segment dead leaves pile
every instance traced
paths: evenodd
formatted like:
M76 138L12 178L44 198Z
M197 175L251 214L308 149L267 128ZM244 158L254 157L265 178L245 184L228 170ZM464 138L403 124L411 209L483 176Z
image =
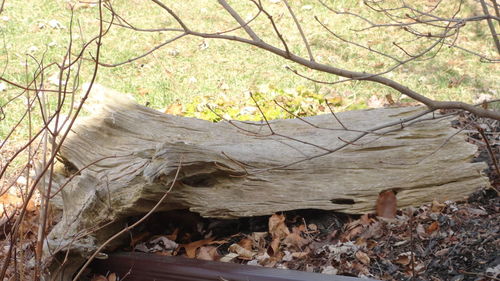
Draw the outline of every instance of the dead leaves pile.
M210 237L183 244L176 243L178 229L175 230L173 234L169 235L152 236L145 241L140 242L138 241L150 235L141 235L130 244L133 246L134 251L153 253L161 255L177 255L206 260L228 262L237 261L244 261L250 264L270 267L274 267L281 261L289 261L306 257L309 253L309 249L306 246L312 242L313 238L312 234L317 233L314 225L305 226L305 225L294 226L291 230L285 224L285 215L281 214L275 214L269 218L268 226L269 232L255 232L248 234L236 234L231 237L220 240ZM221 254L219 248L222 244L228 246L225 254Z
M205 220L205 224L195 223L196 235L182 232L178 227L168 235L136 234L130 245L131 250L152 253L159 255L170 255L214 261L241 263L250 265L288 269L389 280L408 280L414 276L418 280L487 280L500 277L500 270L498 252L500 227L498 212L500 208L498 198L494 197L473 203L434 202L416 209L397 210L395 193L388 192L380 195L376 207L377 213L364 215L356 219L345 215L341 220L332 212L326 213L326 217L320 219L298 213L275 214L267 218L259 218L262 228L220 236L208 225L216 225L213 220L199 219ZM332 218L338 222L327 226L319 221L330 222ZM240 220L238 228L246 226Z

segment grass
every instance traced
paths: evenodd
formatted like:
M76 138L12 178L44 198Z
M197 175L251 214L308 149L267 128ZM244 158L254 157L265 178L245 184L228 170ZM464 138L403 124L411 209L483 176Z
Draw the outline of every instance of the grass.
M327 81L337 81L338 77L310 71L257 48L234 42L186 37L160 49L147 57L115 68L100 68L97 82L120 91L133 94L139 102L161 110L173 102L188 103L198 96L240 98L246 90L253 90L264 84L284 89L302 87L318 92L342 96L346 104L360 103L373 95L383 97L389 93L396 99L400 96L391 89L367 82L349 82L333 86L316 84L295 75L283 67L288 65L316 79ZM37 66L27 54L39 59L43 56L45 63L61 61L69 38L68 30L71 13L68 8L68 1L56 0L23 1L12 0L6 2L0 25L5 47L0 52L0 65L6 65L4 77L22 84ZM337 33L345 38L397 56L402 57L403 53L392 44L393 40L404 41L410 39L407 33L395 28L373 29L363 32L351 31L366 26L364 22L354 17L333 14L315 1L290 1L303 26L317 60L321 62L352 70L374 72L383 70L391 65L388 59L335 39L314 20L315 15ZM429 97L441 100L455 100L472 102L477 95L497 93L500 73L498 64L480 63L477 57L455 49L445 48L434 59L408 64L386 75ZM172 36L167 33L139 33L114 26L103 42L102 62L113 63L124 61L141 54ZM233 19L224 12L215 1L192 0L188 1L175 1L169 4L193 29L201 31L217 31L236 26ZM138 0L122 1L114 0L113 7L127 20L137 26L146 28L163 27L177 27L174 20L152 3ZM290 50L307 57L306 50L292 20L282 3L273 4L269 1L263 1L276 20L278 26L289 43ZM471 23L463 32L457 43L491 56L496 55L485 23ZM79 44L97 34L97 7L77 9L74 15L77 38L74 42ZM366 15L376 22L384 22L384 18L379 14L369 12L360 1L345 0L341 1L327 1L332 7ZM0 124L0 140L4 137L21 114L22 104L20 100L5 107L6 117ZM265 40L281 47L280 42L273 33L265 17L260 17L251 25ZM231 1L232 6L245 18L249 17L256 11L249 1ZM10 88L0 96L1 104L20 91ZM91 68L90 62L82 71L81 78L82 82L90 80ZM477 13L477 8L468 3L461 11L464 15ZM406 44L411 53L423 48L421 44ZM52 28L49 23L55 20L62 24L64 28ZM430 0L421 0L422 6L435 2ZM452 8L454 1L449 1L444 7ZM20 138L26 136L22 129L19 134ZM242 35L242 31L235 31L236 35ZM23 66L28 61L27 69Z

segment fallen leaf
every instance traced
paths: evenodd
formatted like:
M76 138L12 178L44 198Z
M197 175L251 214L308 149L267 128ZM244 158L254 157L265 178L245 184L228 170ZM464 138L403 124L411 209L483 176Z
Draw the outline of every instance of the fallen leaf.
M233 259L238 257L238 254L236 253L230 253L222 257L219 261L222 262L229 262L233 260Z
M305 245L309 244L312 240L313 239L304 238L301 234L307 232L307 227L303 224L297 227L293 227L292 229L292 233L291 233L282 241L289 247L293 247L299 250L301 250Z
M321 270L321 273L324 274L337 275L338 271L336 268L330 265L327 266Z
M292 257L299 259L302 258L306 257L310 254L309 253L308 251L303 251L305 252L294 252L292 253Z
M308 233L313 233L318 231L318 226L315 224L309 224L308 227Z
M246 238L243 239L238 242L238 246L239 245L243 248L247 250L252 251L253 243L252 239Z
M345 242L346 241L351 241L353 240L363 232L363 228L362 225L357 225L357 226L347 231L345 235L342 235L342 239L341 240Z
M435 200L433 200L431 206L431 212L438 213L442 212L446 206L446 204L441 203Z
M423 225L422 224L418 224L416 229L417 235L418 235L420 239L427 239L428 237L428 236Z
M107 278L108 280L109 281L117 281L117 275L114 273L110 273Z
M370 260L369 256L365 253L361 251L357 251L355 255L358 260L362 263L366 265L370 264Z
M436 221L435 221L429 225L429 226L426 231L427 234L430 234L434 232L439 229L439 223Z
M384 234L384 227L383 229L384 224L379 221L378 221L371 224L360 236L366 239L371 239L369 238L377 239L383 236Z
M394 262L402 265L408 265L410 262L410 256L404 255L399 256L396 260L395 258Z
M364 214L360 217L359 222L360 224L364 226L370 225L374 220L371 218L370 218L369 214Z
M288 262L293 260L293 257L291 252L286 250L283 251L284 255L282 259L282 261Z
M260 249L262 249L266 244L266 236L269 234L266 232L255 232L250 235L250 236L255 244L254 245Z
M445 249L438 250L438 251L434 253L434 255L440 257L438 256L443 256L448 254L450 250L449 248L443 248Z
M213 246L203 246L199 248L196 257L197 259L213 261L217 261L219 259L219 255L217 251L217 247Z
M288 234L289 236L290 232L288 228L285 224L285 217L284 215L274 214L269 219L268 225L269 227L269 232L272 236L274 238L281 238L279 239L285 238Z
M154 237L148 242L155 245L158 245L165 250L175 250L178 246L178 244L164 236L158 236Z
M395 218L397 210L397 199L394 192L392 190L388 190L380 193L376 204L376 212L377 216L383 217L386 218Z
M173 103L175 104L172 104L168 107L167 108L164 112L164 113L174 115L182 115L183 109L183 108L182 104L178 103Z
M489 213L484 210L476 208L467 208L468 213L474 216L480 216L489 215L487 214Z
M196 241L186 244L181 245L181 247L183 247L185 249L187 257L191 258L195 258L196 256L196 250L200 247L206 245L207 245L213 241L214 239L215 238L211 237L206 239Z
M273 239L270 244L267 251L268 255L272 257L273 256L277 253L280 246L281 239L277 237Z
M234 243L236 244L232 244L229 248L229 251L234 253L238 254L238 258L245 260L251 260L255 254L255 253L250 250L244 248L238 244Z

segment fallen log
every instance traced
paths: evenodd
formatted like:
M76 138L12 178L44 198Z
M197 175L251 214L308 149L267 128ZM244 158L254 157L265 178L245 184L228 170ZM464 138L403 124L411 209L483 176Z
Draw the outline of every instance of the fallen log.
M49 234L47 244L51 253L68 249L73 259L67 272L71 272L100 244L123 227L122 223L127 217L147 213L172 183L175 174L180 164L180 174L168 198L159 210L188 209L205 217L226 218L267 215L277 212L298 209L322 209L357 214L371 212L380 192L390 190L397 192L398 207L416 206L434 200L461 200L474 190L488 185L488 179L480 172L487 167L484 163L471 163L477 148L464 141L464 135L450 126L451 117L433 118L433 114L423 114L411 123L403 123L404 119L424 111L422 107L389 108L338 113L341 124L331 115L322 115L299 119L275 120L265 123L237 123L237 127L226 122L214 123L198 119L167 115L150 108L139 105L125 95L95 84L92 95L95 108L93 114L80 120L72 129L60 152L63 162L74 171L80 171L53 202L63 210L62 219ZM57 175L55 190L64 183L64 176ZM91 229L105 225L89 235L81 235Z

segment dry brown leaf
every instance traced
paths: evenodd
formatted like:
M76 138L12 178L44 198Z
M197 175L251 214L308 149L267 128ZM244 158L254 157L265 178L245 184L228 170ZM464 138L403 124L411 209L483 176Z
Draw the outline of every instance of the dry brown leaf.
M417 235L418 235L420 239L427 239L428 237L428 236L423 225L422 224L418 224L416 228Z
M110 273L107 278L108 281L117 281L117 275L114 273Z
M230 262L234 259L238 257L238 254L234 253L230 253L224 256L219 259L220 262Z
M243 248L247 250L252 251L253 243L252 239L246 238L243 239L238 242L238 246L239 245Z
M213 237L205 239L196 241L186 244L181 245L181 247L183 247L185 249L187 257L191 258L195 258L196 256L196 251L199 247L207 245L211 243L214 239Z
M369 225L375 220L371 218L370 218L369 214L363 214L358 221L360 224L364 226Z
M411 261L410 256L404 255L399 256L396 260L393 261L396 263L403 265L408 265L410 262Z
M358 260L362 263L366 265L368 265L370 264L370 260L369 256L365 253L361 251L357 251L355 255Z
M315 224L309 224L308 227L308 233L314 233L318 231L318 226Z
M362 237L360 237L356 239L354 244L358 246L359 247L366 247L367 243L367 242L366 238Z
M298 249L302 249L305 245L309 244L311 241L310 239L304 238L299 234L295 232L290 234L283 240L283 243L289 247L293 247Z
M269 246L267 251L268 255L272 257L277 253L278 253L279 247L280 247L280 243L281 239L277 237L273 239Z
M345 233L347 234L343 235L341 240L345 242L347 241L351 241L361 234L363 231L363 227L360 225L357 226Z
M435 200L433 200L431 206L431 212L435 213L439 213L443 211L443 210L446 206L446 204L443 204Z
M365 231L361 234L361 237L368 239L372 238L373 239L377 239L383 236L384 234L384 224L379 221L377 221L373 223L366 229L365 227Z
M429 225L429 226L426 231L427 234L430 234L434 232L439 229L439 223L436 221L435 221Z
M298 259L306 257L310 254L309 253L308 251L305 251L301 252L294 252L292 253L292 257L293 257Z
M285 217L284 215L274 214L269 219L268 225L269 227L269 232L272 236L274 238L284 239L290 232L288 228L285 224Z
M219 259L219 255L217 251L217 247L213 246L203 246L199 248L199 249L196 256L197 259L213 261L217 261Z
M292 233L295 233L300 234L304 232L307 232L307 228L304 224L300 224L302 225L292 227Z
M380 193L376 204L376 212L377 216L383 217L386 218L395 218L397 210L397 199L394 192L392 190L388 190Z
M238 258L245 260L250 260L254 257L255 253L250 250L244 248L238 244L234 243L236 244L232 244L229 248L229 251L234 253L238 254Z
M166 236L162 235L158 235L160 236L155 236L150 239L149 242L151 244L155 245L154 248L155 248L159 247L160 249L171 250L175 250L179 246L176 242L169 239Z
M255 246L260 249L264 248L266 244L266 239L265 239L268 234L267 232L253 232L250 237L254 240Z
M167 107L164 113L174 115L182 115L183 109L183 108L182 104L178 103L174 103Z

